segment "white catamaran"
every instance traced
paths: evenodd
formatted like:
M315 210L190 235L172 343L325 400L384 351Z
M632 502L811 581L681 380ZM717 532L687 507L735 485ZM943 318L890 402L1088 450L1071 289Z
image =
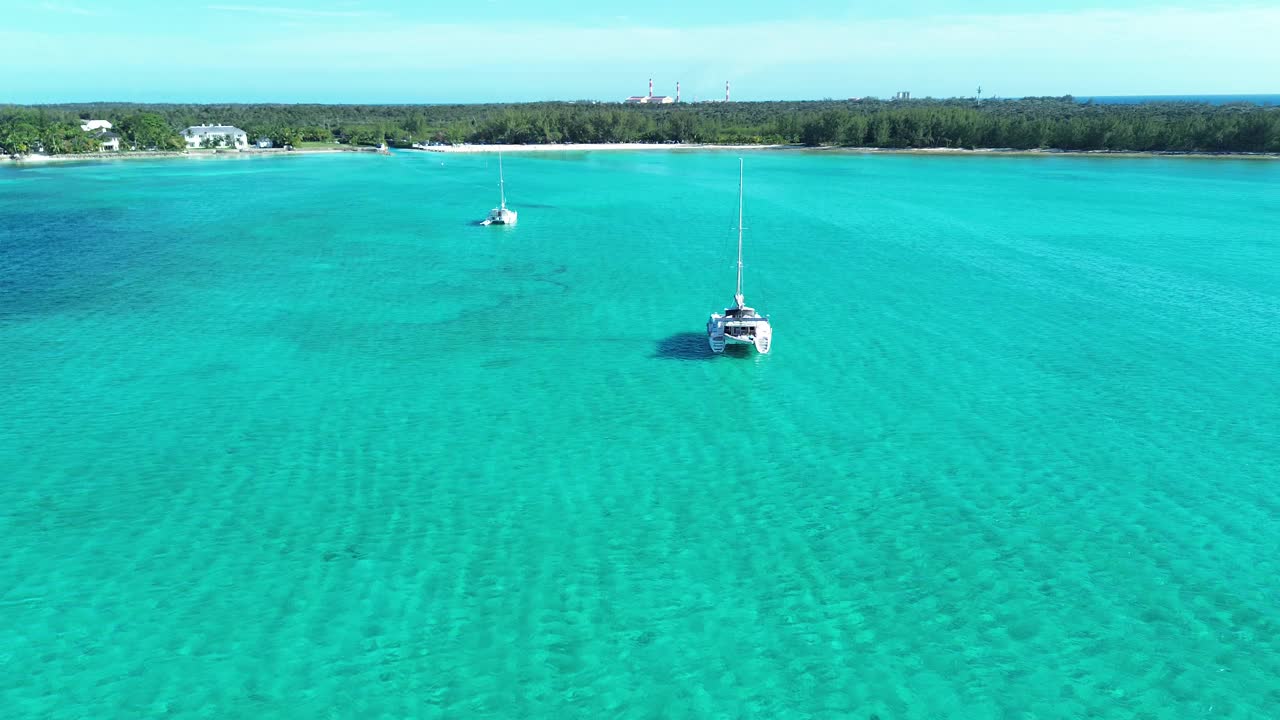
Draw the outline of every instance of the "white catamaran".
M486 226L494 224L507 225L514 225L517 221L517 212L506 208L504 180L503 175L501 154L499 152L500 190L500 205L490 211L487 218L480 224Z
M743 166L740 158L737 281L734 306L725 309L722 314L711 313L707 326L708 342L713 353L722 353L728 343L753 345L759 353L766 354L770 350L772 331L769 319L745 304L742 286L743 265L742 258L743 222Z

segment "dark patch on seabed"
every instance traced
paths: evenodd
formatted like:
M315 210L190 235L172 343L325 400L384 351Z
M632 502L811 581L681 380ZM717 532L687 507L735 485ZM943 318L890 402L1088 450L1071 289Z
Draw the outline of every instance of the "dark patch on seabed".
M528 263L508 263L500 266L499 270L505 277L545 283L556 287L565 292L571 291L569 284L555 277L567 273L567 265L557 265L549 270L540 270L536 265ZM479 278L489 279L492 271L488 269L470 271L472 275ZM505 306L506 301L495 306L499 308ZM512 294L512 299L519 296Z
M654 358L681 360L707 360L715 358L716 354L711 350L705 333L693 332L683 332L674 334L658 341L655 347ZM730 345L725 348L724 355L736 357L745 357L749 353L750 347L743 345Z
M0 237L0 269L5 279L0 285L0 317L42 316L55 314L86 305L101 305L104 296L120 294L119 279L131 272L139 261L137 255L139 242L137 235L126 235L121 229L122 211L112 208L100 208L92 211L37 214L0 211L0 228L11 231Z
M350 559L361 560L367 556L358 547L352 544L347 544L342 552L332 551L325 552L322 557L325 562L331 562L345 557Z

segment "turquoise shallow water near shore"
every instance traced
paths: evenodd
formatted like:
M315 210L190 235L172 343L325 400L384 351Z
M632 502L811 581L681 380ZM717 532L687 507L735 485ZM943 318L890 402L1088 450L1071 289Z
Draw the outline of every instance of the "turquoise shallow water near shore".
M1280 702L1280 163L1167 159L870 156L757 153L747 155L747 295L776 325L771 356L709 357L701 327L732 296L736 155L710 152L507 157L509 199L522 218L517 228L474 227L496 199L494 158L423 155L146 162L0 170L0 715L9 718L1269 718Z

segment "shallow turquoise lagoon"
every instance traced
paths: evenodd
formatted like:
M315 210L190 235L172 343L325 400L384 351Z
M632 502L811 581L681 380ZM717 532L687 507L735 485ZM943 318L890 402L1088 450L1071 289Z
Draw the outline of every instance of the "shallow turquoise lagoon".
M702 325L733 296L737 155L725 152L507 155L508 196L521 224L508 228L474 226L497 201L495 157L422 154L104 163L0 170L0 717L9 718L846 718L892 720L945 718L1272 719L1280 705L1280 162L1054 157L922 157L760 152L746 155L746 294L775 324L773 353L710 356Z

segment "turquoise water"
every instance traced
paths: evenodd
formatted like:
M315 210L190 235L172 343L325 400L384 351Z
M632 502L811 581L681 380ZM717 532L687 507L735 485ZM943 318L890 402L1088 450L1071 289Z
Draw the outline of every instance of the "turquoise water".
M776 326L773 353L710 357L702 333L707 313L732 299L737 157L729 153L628 153L505 158L515 228L475 227L497 198L491 157L422 155L140 162L0 170L0 716L7 718L1273 718L1280 699L1280 163L1221 160L772 154L747 155L747 296Z

